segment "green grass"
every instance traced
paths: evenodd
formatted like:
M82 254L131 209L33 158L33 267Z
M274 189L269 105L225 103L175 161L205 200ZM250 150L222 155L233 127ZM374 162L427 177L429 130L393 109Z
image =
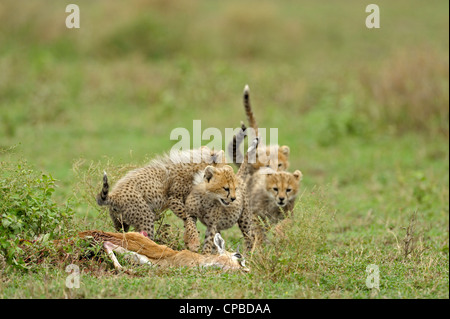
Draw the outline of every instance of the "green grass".
M378 1L381 13L381 29L365 29L365 4L355 0L339 4L322 4L311 1L228 1L223 3L204 1L136 1L126 5L118 1L80 1L81 29L65 29L65 5L49 2L44 5L3 0L0 10L0 150L14 149L0 152L0 161L15 162L25 159L36 170L51 174L58 182L53 197L62 207L68 200L75 212L73 223L77 229L113 229L106 212L96 207L93 195L100 184L102 171L107 169L114 183L131 167L143 165L154 156L169 150L175 142L168 138L175 127L186 127L191 133L193 119L202 119L202 127L236 128L245 117L241 101L244 85L249 83L254 111L260 127L278 128L279 143L291 148L291 170L300 169L303 173L302 194L287 238L277 238L261 252L249 257L250 274L224 274L214 270L204 271L184 269L138 269L135 275L115 274L110 262L82 264L81 289L67 289L65 283L67 262L47 260L27 271L0 265L0 296L4 298L421 298L448 298L449 161L448 132L448 2L440 1L424 4L420 1ZM374 292L366 287L366 267L371 264L379 265L380 289ZM235 247L242 239L238 227L222 233L229 247ZM165 220L181 233L183 224L169 212Z

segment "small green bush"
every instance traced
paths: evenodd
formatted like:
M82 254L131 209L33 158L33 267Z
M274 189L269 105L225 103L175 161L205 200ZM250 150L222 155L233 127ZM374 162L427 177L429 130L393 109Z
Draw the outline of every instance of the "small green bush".
M55 188L55 179L49 174L38 173L29 167L25 160L18 163L3 161L0 164L0 252L9 264L24 266L21 245L25 242L34 241L39 238L46 241L59 238L71 229L70 224L73 212L68 203L64 207L60 207L52 198Z

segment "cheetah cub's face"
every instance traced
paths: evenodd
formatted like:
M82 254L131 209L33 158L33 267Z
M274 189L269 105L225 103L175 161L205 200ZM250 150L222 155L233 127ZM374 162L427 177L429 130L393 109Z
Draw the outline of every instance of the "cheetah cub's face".
M277 206L284 207L291 199L296 197L298 193L299 187L299 183L302 177L302 173L297 169L294 173L284 172L279 172L281 171L266 174L265 180L266 190L268 193L274 200Z
M288 146L284 145L284 146L273 145L271 146L261 146L258 148L256 162L252 164L255 170L262 169L271 169L275 171L286 171L289 166L289 156L290 150Z
M278 156L278 160L277 169L280 171L285 171L288 169L289 165L289 154L290 150L288 146L284 145L284 146L279 147L277 154Z
M211 196L215 198L224 206L228 206L236 200L236 195L238 188L239 181L237 179L231 166L227 165L219 168L211 166L207 166L204 171L203 177L203 181L206 193Z

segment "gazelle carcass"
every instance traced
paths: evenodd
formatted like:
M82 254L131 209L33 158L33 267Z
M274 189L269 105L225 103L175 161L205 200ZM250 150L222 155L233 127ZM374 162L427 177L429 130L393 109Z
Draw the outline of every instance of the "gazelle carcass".
M203 255L186 250L176 251L164 245L159 245L143 234L135 232L123 233L119 233L105 232L97 230L92 230L79 233L80 238L91 238L97 242L101 242L108 255L112 260L116 269L122 269L114 253L124 254L127 259L136 264L158 265L165 267L175 266L180 267L216 267L225 270L241 270L247 272L250 270L245 266L245 261L243 257L239 252L232 253L225 250L225 242L219 233L215 234L214 241L218 251L219 255Z

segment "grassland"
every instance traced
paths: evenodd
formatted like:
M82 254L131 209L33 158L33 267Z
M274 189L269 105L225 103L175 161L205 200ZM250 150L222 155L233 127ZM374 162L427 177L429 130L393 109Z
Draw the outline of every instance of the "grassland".
M94 228L113 230L107 213L96 207L92 195L100 185L101 173L106 168L114 181L129 168L145 164L153 156L169 150L174 143L168 136L175 127L184 127L192 132L192 121L200 118L203 127L236 128L244 117L241 96L244 85L250 84L253 105L260 127L278 128L279 142L291 147L291 170L300 169L303 173L302 193L293 222L284 238L273 238L273 243L248 259L252 272L247 275L183 269L139 269L134 276L114 273L109 262L83 264L80 289L65 288L67 261L48 260L25 271L4 263L0 270L0 296L4 298L449 298L449 180L448 1L376 1L380 8L381 29L365 28L365 4L355 0L329 4L312 1L127 1L80 1L81 29L65 28L65 3L52 1L32 2L6 0L0 3L0 160L2 170L25 160L35 171L52 175L58 182L53 198L61 206L69 204L74 211L72 226L75 231ZM380 271L379 291L366 287L366 266L376 264ZM242 239L238 228L222 233L228 245L233 247ZM181 223L169 213L165 220L181 232Z

